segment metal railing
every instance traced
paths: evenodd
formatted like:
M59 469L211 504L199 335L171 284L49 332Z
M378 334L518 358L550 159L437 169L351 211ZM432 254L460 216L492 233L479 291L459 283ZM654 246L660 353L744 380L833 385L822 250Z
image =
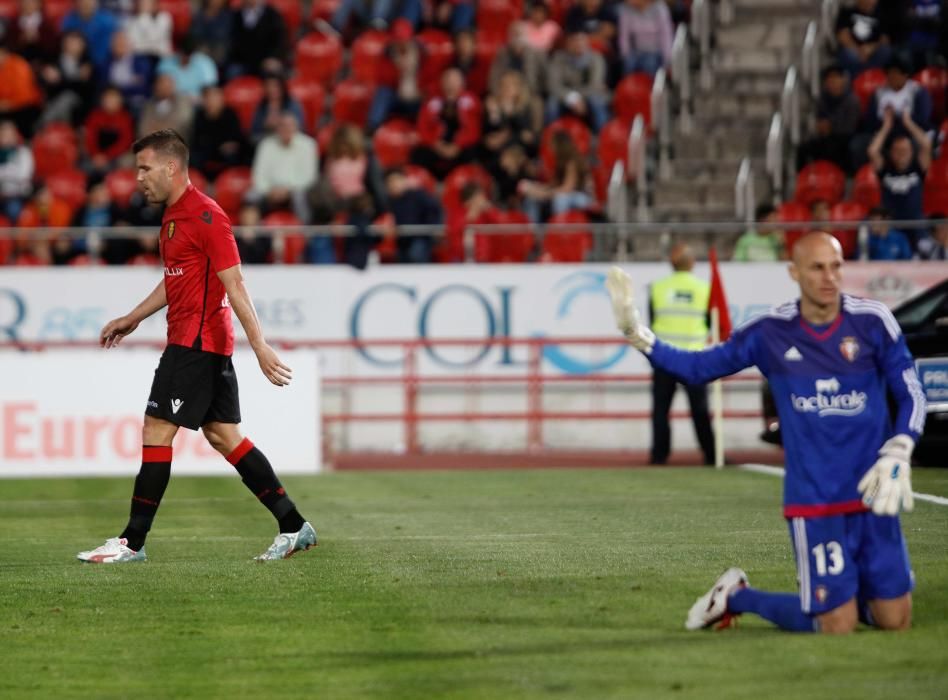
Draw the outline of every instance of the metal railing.
M636 115L631 128L628 145L628 162L627 166L629 175L634 181L636 196L636 218L640 223L649 220L648 203L648 182L646 165L647 155L647 135L643 115Z
M796 148L800 141L800 119L801 115L799 95L799 85L798 72L795 65L791 65L787 70L781 94L781 113L792 146Z
M711 37L712 29L711 24L712 20L710 0L694 0L691 9L691 33L697 45L698 71L698 83L701 89L705 91L710 90L713 85L713 74L711 66Z
M803 80L808 87L811 98L815 100L819 97L820 87L821 57L821 45L819 41L819 33L816 21L811 21L807 26L804 38L801 55L801 75Z
M839 10L839 0L823 0L821 8L820 29L820 33L823 44L830 47L835 47L836 43L836 35L835 30L836 20Z
M668 95L667 74L663 67L656 72L653 82L651 96L651 110L653 126L657 136L658 146L658 176L661 181L668 181L672 176L672 171L670 159L670 151L672 138L671 129L671 119Z
M754 178L750 158L745 157L740 164L735 183L735 218L740 221L744 221L749 226L754 223L756 202Z
M783 196L784 164L784 137L783 120L779 112L775 112L772 118L766 143L765 166L765 171L771 180L774 205L779 204Z
M671 68L673 83L677 89L679 112L679 130L683 133L690 133L693 126L691 107L691 90L690 47L687 27L682 23L677 29L672 44Z

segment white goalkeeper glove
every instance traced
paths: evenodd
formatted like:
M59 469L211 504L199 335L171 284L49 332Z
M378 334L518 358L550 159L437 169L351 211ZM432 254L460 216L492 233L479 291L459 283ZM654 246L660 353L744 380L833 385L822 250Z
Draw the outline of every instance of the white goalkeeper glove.
M607 275L606 286L611 298L615 320L618 328L623 334L631 345L646 354L651 353L655 340L655 335L645 324L641 323L639 313L634 304L634 300L632 280L627 273L617 266L613 266Z
M910 463L915 441L909 436L902 433L889 439L879 451L879 458L857 485L862 497L862 502L876 514L894 516L900 509L910 513L914 505L912 492Z

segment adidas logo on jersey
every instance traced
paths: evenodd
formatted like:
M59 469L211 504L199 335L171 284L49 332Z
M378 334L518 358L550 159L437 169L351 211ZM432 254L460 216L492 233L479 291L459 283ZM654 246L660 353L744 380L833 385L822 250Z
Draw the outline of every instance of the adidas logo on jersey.
M784 359L788 361L802 361L803 357L801 353L795 346L791 346L784 354Z

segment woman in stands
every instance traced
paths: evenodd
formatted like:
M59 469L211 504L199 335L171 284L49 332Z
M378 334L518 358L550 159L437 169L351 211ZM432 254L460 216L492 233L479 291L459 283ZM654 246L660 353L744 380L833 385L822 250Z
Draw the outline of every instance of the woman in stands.
M553 216L567 211L587 209L595 203L590 194L591 184L587 163L569 134L565 131L556 131L553 135L552 145L554 156L554 167L549 182L523 180L517 188L524 197L524 210L535 223L543 220L542 212L548 204Z
M489 169L493 168L502 152L511 145L520 145L528 155L536 155L543 119L542 104L530 91L522 74L517 71L507 71L502 75L496 92L489 94L485 101L485 109L482 146L484 152L482 156L484 163Z

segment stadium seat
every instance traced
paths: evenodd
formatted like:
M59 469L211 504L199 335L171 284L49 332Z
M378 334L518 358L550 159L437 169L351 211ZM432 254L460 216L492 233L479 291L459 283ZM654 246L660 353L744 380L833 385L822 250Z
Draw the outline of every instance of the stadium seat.
M553 136L557 131L564 131L569 134L580 153L584 156L588 155L591 147L592 135L585 123L574 117L566 116L553 121L544 128L541 138L540 157L547 172L552 173L555 167L555 156L552 148Z
M302 3L298 0L269 0L269 4L280 13L286 25L289 38L292 40L298 35L302 17L301 8Z
M218 203L233 221L237 219L245 195L251 186L251 169L243 166L235 166L221 172L215 181L215 197Z
M491 176L481 166L473 164L459 166L450 172L444 182L444 188L442 194L442 203L446 211L455 210L461 206L460 197L460 192L464 185L473 181L480 183L490 198L492 194L493 184Z
M410 152L416 141L416 136L413 123L402 120L393 120L383 124L378 128L373 136L373 149L379 164L382 168L389 168L404 165L408 160Z
M477 0L476 24L480 39L495 43L504 43L507 39L508 32L510 25L522 16L522 8L519 3L503 0Z
M325 86L331 85L335 82L342 65L343 55L343 48L341 42L337 37L325 35L317 32L313 32L302 37L296 45L295 54L295 68L298 76L321 83Z
M6 264L9 260L14 246L14 242L12 238L4 236L0 236L0 265ZM0 230L11 227L11 223L7 217L0 215Z
M380 67L383 62L385 49L390 37L384 32L376 30L368 30L361 33L352 43L350 63L353 78L371 85L377 85Z
M264 96L263 84L260 78L253 76L241 76L228 81L223 88L224 98L227 104L235 110L245 133L249 135L255 110Z
M203 173L193 167L189 167L189 178L193 186L198 190L202 192L208 192L209 183Z
M311 5L310 12L310 22L320 19L325 21L329 21L338 8L342 0L314 0Z
M853 201L846 201L835 204L831 209L830 217L832 221L863 221L867 214L867 209L863 204ZM858 228L834 228L830 233L839 241L843 251L844 258L851 259L858 257Z
M85 203L87 195L87 178L83 171L76 169L56 171L45 178L45 184L55 197L67 203L74 213Z
M923 190L923 212L927 215L934 213L948 213L948 158L943 158L932 162L925 179Z
M301 262L306 246L306 237L300 232L282 232L283 240L283 248L282 259L278 261L287 264L295 264ZM302 222L292 213L284 211L276 211L269 214L261 220L261 225L278 227L301 226Z
M573 210L552 216L546 223L551 224L577 224L575 230L559 230L555 232L548 231L544 233L541 248L541 262L584 262L588 253L592 249L593 239L592 233L588 227L589 219L585 212Z
M931 96L932 108L931 116L933 123L941 123L945 116L946 87L948 87L948 69L935 66L928 66L915 74L914 79L926 88Z
M863 115L865 113L876 90L886 83L886 76L884 70L877 68L870 68L859 74L853 81L853 90L860 102Z
M616 87L613 102L613 111L616 117L631 124L637 114L642 114L647 128L651 126L651 102L652 80L648 74L642 73L633 73L624 77Z
M44 0L43 5L43 13L53 28L59 33L63 18L74 8L74 0Z
M440 78L443 71L451 65L454 59L454 46L450 35L442 31L434 29L425 29L415 36L421 47L421 53L419 75L419 87L425 95L439 94L440 89Z
M39 179L44 179L53 173L74 168L78 160L79 151L76 133L69 125L53 123L49 125L33 137L32 150L34 161L34 176Z
M524 229L506 232L474 234L474 257L477 262L494 263L523 263L528 261L535 247L535 239L533 233L527 229L531 222L528 216L522 211L500 212L502 223L516 224Z
M315 134L317 130L317 125L322 115L325 101L325 91L320 83L300 77L293 77L287 82L290 95L299 102L303 110L305 123L301 127L307 134Z
M630 135L630 128L629 123L619 119L613 119L607 123L599 133L598 138L597 154L600 166L610 169L616 161L626 162L628 155L628 143Z
M881 202L881 189L879 181L875 171L871 164L866 164L855 173L854 180L852 197L853 201L860 203L868 209L879 206Z
M475 42L475 61L468 73L467 80L467 89L482 98L488 91L490 69L496 56L503 44L488 40L478 33Z
M825 200L831 205L841 201L845 190L846 180L845 173L836 165L829 161L814 161L803 167L797 175L795 199L807 206L820 199Z
M172 16L173 30L173 36L176 44L187 35L190 29L191 21L191 4L190 0L158 0L159 9L167 12Z
M69 260L68 265L75 267L98 266L106 264L101 259L95 258L87 254L83 253Z
M132 196L137 189L137 180L136 171L130 167L110 171L105 177L104 181L114 204L120 208L127 207Z
M407 178L424 189L432 195L437 195L437 182L432 174L427 170L421 166L409 164L404 166L403 170Z
M335 123L348 123L364 128L368 117L374 91L373 86L354 79L349 79L339 83L333 92L332 118Z
M17 17L19 10L19 4L18 0L0 0L0 20L9 21Z
M789 254L797 240L807 233L811 219L809 208L801 203L794 201L782 202L777 209L777 216L779 221L783 223L800 223L805 225L798 228L784 230L784 239L787 254Z

